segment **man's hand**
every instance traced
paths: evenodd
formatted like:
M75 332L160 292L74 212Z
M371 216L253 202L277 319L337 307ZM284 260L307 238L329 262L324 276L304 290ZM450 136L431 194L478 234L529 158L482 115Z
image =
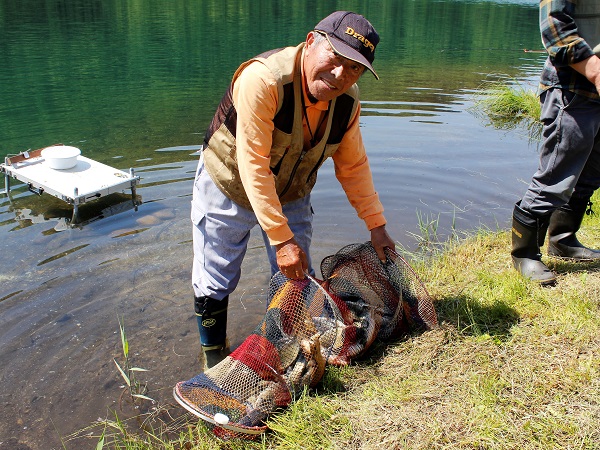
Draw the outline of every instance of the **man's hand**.
M386 256L384 252L384 248L387 247L394 251L395 247L395 243L385 230L385 226L382 226L371 229L371 242L379 258L382 262L386 262Z
M294 279L301 279L305 278L305 273L308 269L308 260L305 253L296 242L294 238L291 239L275 246L277 263L280 270L287 278Z

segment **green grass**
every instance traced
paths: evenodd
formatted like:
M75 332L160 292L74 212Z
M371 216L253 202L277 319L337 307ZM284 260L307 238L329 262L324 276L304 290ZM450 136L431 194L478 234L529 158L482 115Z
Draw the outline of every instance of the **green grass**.
M367 356L346 367L329 367L316 390L306 391L285 411L273 415L269 421L270 431L255 442L217 440L201 422L188 415L161 422L159 426L141 431L134 422L111 420L91 426L95 431L94 445L102 440L98 449L189 449L442 449L600 449L600 263L575 263L544 257L544 261L559 274L557 286L545 288L520 277L512 267L510 257L510 234L506 231L481 231L459 241L454 239L426 259L415 259L412 264L433 297L440 324L438 329L409 336L397 342L375 345ZM586 216L578 238L591 247L600 248L600 216ZM81 438L65 443L77 445Z
M539 141L541 134L541 123L540 119L541 107L539 99L534 89L525 86L509 84L502 81L488 82L477 90L477 96L470 111L484 120L487 125L503 130L512 130L523 127L527 131L530 142Z

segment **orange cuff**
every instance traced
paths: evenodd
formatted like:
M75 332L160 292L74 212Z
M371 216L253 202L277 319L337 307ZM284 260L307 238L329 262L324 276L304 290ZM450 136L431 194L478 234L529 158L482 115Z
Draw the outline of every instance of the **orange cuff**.
M369 216L368 216L363 219L369 231L380 226L386 225L386 220L382 213L381 213L373 215Z
M271 245L275 245L280 244L293 238L294 236L290 228L287 223L279 227L266 231L268 237Z

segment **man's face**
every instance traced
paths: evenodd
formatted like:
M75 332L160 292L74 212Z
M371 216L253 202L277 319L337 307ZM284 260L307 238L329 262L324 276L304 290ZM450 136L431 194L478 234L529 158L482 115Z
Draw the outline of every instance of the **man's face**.
M354 83L356 83L366 68L361 64L346 58L334 52L326 38L317 43L315 41L315 32L310 32L307 37L305 51L304 69L308 93L317 100L322 101L329 101L342 94L348 90Z

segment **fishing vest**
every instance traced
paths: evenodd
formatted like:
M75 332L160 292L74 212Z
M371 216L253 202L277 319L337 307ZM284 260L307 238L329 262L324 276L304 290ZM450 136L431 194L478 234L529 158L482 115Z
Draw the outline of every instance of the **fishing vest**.
M203 153L205 167L214 182L225 195L238 204L248 209L252 209L240 178L236 153L236 132L237 114L232 98L234 82L245 67L255 60L263 63L274 75L277 81L278 103L275 117L270 154L270 169L274 175L276 189L281 205L304 197L310 193L317 179L317 171L326 159L333 155L337 149L359 104L358 95L358 88L355 84L345 93L330 102L323 137L311 148L304 148L301 58L303 52L304 42L296 47L289 47L266 52L244 63L238 68L228 89L220 103L205 136Z
M576 3L574 16L580 37L583 37L593 50L596 55L600 55L600 0L580 0Z

